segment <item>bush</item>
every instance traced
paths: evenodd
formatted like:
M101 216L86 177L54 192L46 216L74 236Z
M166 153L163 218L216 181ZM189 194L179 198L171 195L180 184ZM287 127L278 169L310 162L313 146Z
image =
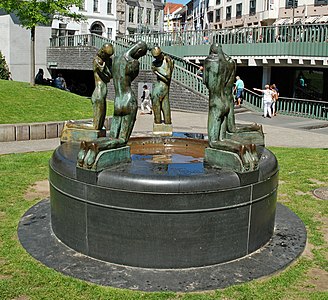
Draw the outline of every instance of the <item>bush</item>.
M9 80L9 76L10 74L9 69L4 56L2 54L0 50L0 79L2 79Z

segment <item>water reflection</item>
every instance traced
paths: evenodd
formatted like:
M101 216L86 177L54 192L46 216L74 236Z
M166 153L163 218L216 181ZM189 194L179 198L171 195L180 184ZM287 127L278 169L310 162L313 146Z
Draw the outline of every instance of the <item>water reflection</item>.
M135 154L131 155L132 161L129 167L129 173L135 174L146 175L156 174L156 175L179 176L189 176L202 174L204 173L203 158L201 157L195 157L188 155L179 154L173 153L168 154L153 154L149 155Z

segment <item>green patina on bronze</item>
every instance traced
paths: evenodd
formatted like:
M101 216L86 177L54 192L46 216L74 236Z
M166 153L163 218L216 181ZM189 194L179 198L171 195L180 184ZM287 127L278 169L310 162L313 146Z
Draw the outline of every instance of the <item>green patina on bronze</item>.
M221 45L215 44L211 44L209 56L205 59L204 68L204 82L209 91L208 137L210 147L219 150L238 155L241 160L235 160L235 155L217 154L221 158L215 159L212 151L205 159L207 162L218 167L229 165L234 165L236 170L251 171L257 169L259 160L255 144L264 144L263 134L261 125L256 124L244 125L236 125L235 121L232 91L236 72L236 63L230 57L223 53ZM263 143L258 143L260 139Z
M110 131L109 138L99 138L90 143L85 141L81 142L81 146L78 155L78 165L81 167L91 169L95 162L98 153L109 149L120 148L126 145L131 134L135 123L138 107L137 98L132 90L131 85L132 81L136 78L139 73L139 63L138 59L147 54L147 43L140 41L125 52L114 57L112 68L112 75L115 91L114 108L114 112Z
M74 141L75 142L88 141L86 142L92 141L100 137L105 137L106 135L106 130L104 129L99 130L91 129L86 130L83 128L74 128L68 127L66 122L63 128L60 138L61 143ZM88 125L87 123L83 123L83 125ZM90 124L89 123L90 127L92 126L91 122ZM81 124L77 123L75 124L79 125Z
M171 124L171 112L169 98L169 92L171 80L172 75L174 67L174 61L168 56L163 54L163 53L159 47L155 47L150 51L155 59L152 63L152 69L153 73L157 76L157 81L153 84L152 95L152 107L154 114L154 124L161 124L161 116L163 113L164 124Z
M107 167L120 163L127 162L131 161L130 147L129 146L125 146L120 148L115 149L111 149L103 151L98 154L94 163L92 167L92 171L96 171L99 172Z
M93 110L93 120L92 124L86 123L76 123L72 121L67 122L66 126L69 128L75 128L95 130L99 130L103 129L105 119L106 115L106 107L107 85L112 77L112 61L111 57L114 53L114 49L112 44L106 42L100 49L95 57L93 61L93 67L95 83L95 89L92 95L91 99Z

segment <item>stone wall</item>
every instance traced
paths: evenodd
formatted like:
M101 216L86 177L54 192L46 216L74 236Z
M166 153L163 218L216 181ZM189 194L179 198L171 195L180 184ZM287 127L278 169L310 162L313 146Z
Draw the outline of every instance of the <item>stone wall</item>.
M174 109L190 111L201 111L203 112L208 110L208 97L192 91L186 87L176 81L172 80L170 88L170 100L171 108ZM138 94L138 83L156 83L156 77L151 71L147 71L141 70L138 76L132 83L132 88L136 95L140 96L140 91ZM113 100L115 95L114 92L114 87L111 81L108 86L108 99Z
M47 48L47 61L49 69L70 70L92 70L93 68L92 63L93 59L97 52L97 49L93 47L57 47L53 48Z
M61 48L48 48L47 54L48 66L50 63L50 69L73 70L92 70L92 64L93 58L96 54L97 50L93 47L63 47ZM175 81L172 79L170 91L170 101L172 109L177 109L191 111L208 111L208 97L202 95ZM156 76L150 71L141 70L137 78L133 81L132 86L135 93L140 97L140 90L138 94L138 83L154 83L156 80ZM108 99L114 100L114 89L112 81L108 84Z

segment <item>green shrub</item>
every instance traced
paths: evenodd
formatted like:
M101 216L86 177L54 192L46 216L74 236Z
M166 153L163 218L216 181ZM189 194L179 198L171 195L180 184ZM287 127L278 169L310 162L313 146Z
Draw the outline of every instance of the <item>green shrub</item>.
M4 56L2 54L0 50L0 79L4 79L7 80L9 79L9 75L10 75L9 69Z

